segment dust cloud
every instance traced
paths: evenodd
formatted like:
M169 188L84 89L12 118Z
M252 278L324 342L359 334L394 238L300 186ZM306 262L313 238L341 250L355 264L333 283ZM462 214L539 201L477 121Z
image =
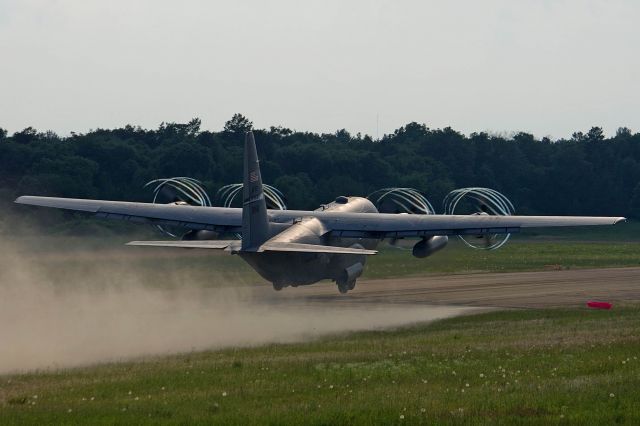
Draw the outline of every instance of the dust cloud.
M0 244L0 374L34 370L63 368L149 356L235 346L247 346L275 342L291 342L314 338L325 334L394 326L446 317L462 312L464 308L377 305L366 308L341 304L308 304L294 297L282 297L266 286L234 286L228 277L218 278L226 281L212 288L211 281L202 283L202 274L168 274L152 286L140 275L146 273L131 263L104 264L100 251L73 251L61 254L51 250L57 261L47 263L48 254L30 255L31 251L24 243L4 240ZM289 289L290 294L300 289Z

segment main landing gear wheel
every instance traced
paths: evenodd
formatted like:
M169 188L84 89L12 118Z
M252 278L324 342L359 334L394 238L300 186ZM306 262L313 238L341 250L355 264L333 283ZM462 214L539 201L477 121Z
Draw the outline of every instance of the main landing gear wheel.
M281 291L284 287L285 286L280 283L275 283L274 281L273 285L273 289L276 291Z
M338 281L336 282L338 289L341 294L345 294L349 291L354 289L355 287L356 281L354 280L350 282L346 282Z

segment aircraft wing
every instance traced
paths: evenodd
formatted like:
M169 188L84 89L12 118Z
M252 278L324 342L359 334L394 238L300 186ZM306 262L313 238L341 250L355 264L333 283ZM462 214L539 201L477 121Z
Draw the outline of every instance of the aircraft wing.
M424 215L359 213L320 211L268 210L269 222L287 224L304 217L316 217L322 222L327 232L335 236L373 238L395 238L437 235L470 235L511 233L518 232L521 228L613 225L626 219L622 217L544 216L443 215ZM112 201L29 196L20 196L15 203L78 211L96 215L101 218L123 220L133 222L176 226L197 230L201 229L230 232L240 232L242 223L242 211L237 208L201 207L167 204L158 204Z
M399 214L373 214L369 213L339 214L328 212L316 214L333 236L354 237L368 237L391 238L414 237L436 235L473 235L511 233L518 232L521 228L613 225L627 219L623 217L551 216L504 216L482 215L421 215Z
M183 227L188 229L236 232L240 230L241 224L241 210L236 208L204 207L164 204L159 204L113 201L64 198L30 196L21 196L14 201L21 204L62 209L83 212L95 215L100 218L121 220L139 223L145 223Z

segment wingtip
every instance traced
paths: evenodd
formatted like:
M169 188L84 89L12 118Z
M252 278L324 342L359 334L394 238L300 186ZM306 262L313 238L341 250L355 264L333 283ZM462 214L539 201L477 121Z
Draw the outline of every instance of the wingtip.
M616 219L613 224L615 224L613 225L620 223L628 221L626 217L619 217L617 218Z

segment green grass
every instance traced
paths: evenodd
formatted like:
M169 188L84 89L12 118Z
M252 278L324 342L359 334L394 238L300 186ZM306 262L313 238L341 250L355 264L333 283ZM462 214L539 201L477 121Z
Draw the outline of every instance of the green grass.
M455 239L443 250L425 259L419 259L412 256L410 250L383 248L380 254L369 258L364 276L366 278L381 278L413 275L488 272L512 272L557 269L600 268L611 267L640 266L640 242L574 241L542 241L531 239L516 239L500 249L491 251L469 249Z
M167 424L311 424L326 425L349 424L640 424L640 306L627 306L610 311L572 310L542 310L495 312L463 317L391 331L368 332L327 338L307 343L198 353L86 368L0 377L0 424Z

